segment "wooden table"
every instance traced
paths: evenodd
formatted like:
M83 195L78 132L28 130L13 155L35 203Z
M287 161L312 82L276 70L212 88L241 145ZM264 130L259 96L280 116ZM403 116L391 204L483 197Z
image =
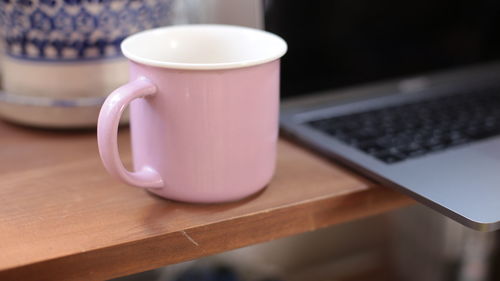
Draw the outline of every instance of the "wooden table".
M124 185L108 176L99 160L94 132L61 132L34 130L0 123L0 280L96 280L112 278L155 268L316 229L380 213L413 203L408 197L373 183L285 140L280 140L277 172L271 184L263 191L240 202L213 205L199 205L174 202L156 197L140 189ZM119 136L124 160L130 162L128 131L124 130Z

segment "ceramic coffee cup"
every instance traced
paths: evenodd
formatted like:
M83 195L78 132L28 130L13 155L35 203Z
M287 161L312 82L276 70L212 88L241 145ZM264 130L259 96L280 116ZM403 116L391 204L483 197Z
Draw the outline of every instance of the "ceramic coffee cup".
M127 61L121 54L119 46L122 40L129 35L143 30L169 24L172 0L32 0L26 1L6 0L0 2L1 45L3 45L5 56L2 61L3 91L0 95L0 115L15 122L46 127L84 127L96 125L98 113L106 95L115 88L128 80Z
M144 188L160 196L179 201L212 203L237 200L259 191L268 184L274 172L278 131L279 91L279 75L280 57L286 52L287 46L283 39L270 33L250 28L222 25L187 25L155 29L136 34L126 39L121 46L123 53L130 61L131 81L111 93L101 109L98 125L98 142L100 154L104 165L110 174L131 185ZM126 171L119 157L117 141L118 123L121 113L130 104L130 118L134 171Z

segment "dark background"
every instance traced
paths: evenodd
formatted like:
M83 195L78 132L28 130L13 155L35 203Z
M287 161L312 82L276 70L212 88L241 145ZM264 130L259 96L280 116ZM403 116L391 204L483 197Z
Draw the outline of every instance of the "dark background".
M282 61L282 95L285 97L333 88L371 82L376 80L421 74L426 72L474 64L500 58L500 1L490 0L465 0L461 1L443 0L377 0L339 0L309 1L265 0L265 23L266 29L283 37L289 45L289 50Z

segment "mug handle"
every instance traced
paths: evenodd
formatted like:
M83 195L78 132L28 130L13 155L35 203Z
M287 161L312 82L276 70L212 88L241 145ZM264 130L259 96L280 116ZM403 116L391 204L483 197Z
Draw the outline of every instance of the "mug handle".
M120 87L111 93L105 101L100 111L97 128L97 133L99 153L104 166L111 175L131 185L144 188L159 188L163 187L163 180L157 171L153 168L149 166L143 166L140 171L130 172L124 167L119 154L117 139L118 128L121 115L127 106L135 99L153 95L157 92L157 88L151 81L143 76Z

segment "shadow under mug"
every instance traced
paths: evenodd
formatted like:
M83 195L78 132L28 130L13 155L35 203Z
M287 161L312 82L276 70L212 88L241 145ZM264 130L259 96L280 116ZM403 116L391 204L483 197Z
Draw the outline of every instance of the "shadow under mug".
M224 25L184 25L148 30L129 37L121 45L122 52L130 61L131 81L111 93L101 109L98 124L98 142L101 159L109 173L131 185L144 188L162 197L180 201L209 203L238 200L259 191L268 184L274 174L278 133L279 93L279 74L280 58L286 52L287 46L284 40L274 34L250 28ZM117 142L117 132L120 115L129 104L134 172L127 171L120 160Z

